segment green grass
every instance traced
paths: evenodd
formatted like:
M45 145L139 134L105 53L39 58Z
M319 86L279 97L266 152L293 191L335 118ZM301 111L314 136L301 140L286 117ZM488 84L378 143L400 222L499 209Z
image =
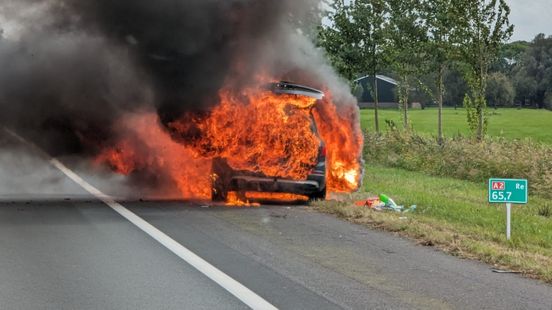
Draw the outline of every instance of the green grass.
M508 241L505 235L505 206L500 204L488 204L487 199L487 182L475 182L451 177L443 170L446 176L431 176L421 172L381 166L370 162L366 170L363 190L339 200L316 202L315 207L321 211L337 215L350 221L394 232L414 239L423 245L434 245L451 254L480 260L496 266L520 271L527 275L552 283L552 201L541 196L530 196L528 205L514 205L512 217L512 239ZM490 109L488 136L510 139L528 139L547 144L552 144L552 112L544 110ZM399 204L408 206L414 204L418 206L416 212L404 214L374 211L368 208L355 206L354 201L364 199L372 194L388 194ZM428 136L436 136L437 109L409 111L410 123L416 133ZM470 135L464 109L446 108L443 116L445 136ZM380 110L381 128L387 128L384 120L391 120L401 128L401 113L397 110ZM364 130L373 131L373 110L361 110L361 122ZM519 151L521 156L528 153L537 154L545 146L522 142L523 146L536 148ZM540 169L536 173L546 176L546 169ZM514 165L510 159L505 165ZM383 158L388 155L381 149ZM410 146L402 145L391 149ZM416 158L411 153L409 158Z
M525 109L520 110L512 108L513 109L489 109L490 118L489 122L488 135L513 139L519 139L530 138L536 141L552 144L552 111ZM445 108L443 115L443 131L446 136L451 136L460 134L467 135L470 133L467 123L466 111L462 108L455 109L451 108ZM409 113L410 122L416 132L421 134L436 135L437 131L437 108L431 108L423 110L410 110ZM400 127L402 123L401 118L401 113L397 110L387 110L380 110L380 124L381 128L386 128L385 120L392 120ZM365 109L361 111L361 123L363 128L369 130L374 130L374 111L371 109Z
M450 253L464 257L479 259L485 262L521 271L527 275L536 277L552 283L552 218L546 216L551 204L548 200L533 195L527 206L514 206L512 216L512 241L507 241L505 235L505 207L501 205L491 205L487 203L486 184L482 184L450 178L428 176L421 173L399 169L373 166L367 167L364 190L354 194L350 199L343 202L330 201L317 203L318 208L325 212L336 214L351 221L400 233L419 240L423 245L435 245ZM378 193L389 194L398 204L411 205L415 203L418 207L416 212L403 215L386 212L379 212L356 206L351 202Z

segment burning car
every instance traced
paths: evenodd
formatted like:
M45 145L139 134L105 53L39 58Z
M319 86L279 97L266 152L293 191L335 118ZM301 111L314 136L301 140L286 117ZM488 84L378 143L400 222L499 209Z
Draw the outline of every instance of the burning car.
M139 6L123 0L115 1L54 1L27 1L38 6L32 10L32 18L25 18L27 5L14 6L15 13L5 17L8 23L12 17L17 31L0 41L1 76L8 82L0 86L3 125L26 134L55 155L70 155L90 162L92 169L120 174L128 186L128 197L194 201L225 200L228 206L241 206L237 195L244 194L252 200L264 200L255 194L268 194L268 200L284 201L299 194L301 199L323 198L326 193L349 193L360 189L363 176L363 136L358 105L346 82L337 75L308 37L297 31L311 15L312 3L298 5L299 1L270 0L252 1L171 1L161 5L154 1L141 1ZM288 82L273 83L283 79L306 81L322 91ZM37 34L37 22L43 26Z
M154 111L138 111L123 116L115 129L118 133L96 157L96 162L106 164L117 173L127 175L133 184L144 184L153 191L153 195L172 199L225 201L227 205L236 206L247 205L249 201L294 201L310 199L323 199L327 193L352 192L359 188L362 175L362 163L361 159L362 137L358 121L358 108L354 106L335 105L333 93L287 82L271 83L272 78L263 80L244 87L230 83L219 90L212 106L207 111L177 114L170 120L164 120Z
M212 200L217 201L228 201L228 192L238 193L238 199L245 201L247 192L268 193L284 193L305 196L312 200L317 199L325 199L326 195L326 145L319 136L317 126L312 111L317 101L324 97L324 93L319 90L305 86L286 82L280 82L268 85L269 90L278 95L287 95L289 99L285 107L286 115L308 111L311 132L316 137L318 144L316 155L316 159L309 168L308 175L304 178L300 179L267 174L262 172L246 170L237 170L230 166L227 158L221 157L213 159L212 166ZM313 100L292 100L301 97L305 97Z

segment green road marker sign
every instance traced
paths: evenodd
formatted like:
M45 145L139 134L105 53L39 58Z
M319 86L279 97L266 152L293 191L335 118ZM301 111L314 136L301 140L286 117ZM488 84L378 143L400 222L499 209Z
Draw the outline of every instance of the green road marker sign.
M522 204L526 204L528 200L528 183L526 179L506 179L490 178L488 186L488 199L489 203L506 203L507 215L507 226L506 230L507 240L510 240L511 234L511 203Z
M528 184L527 180L523 179L501 179L493 178L489 180L489 203L509 203L526 204L528 199Z

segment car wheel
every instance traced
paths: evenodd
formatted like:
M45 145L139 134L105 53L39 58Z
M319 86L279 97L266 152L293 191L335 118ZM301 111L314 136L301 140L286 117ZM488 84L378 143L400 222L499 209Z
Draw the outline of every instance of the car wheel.
M321 200L325 200L326 198L326 187L323 188L323 189L315 193L310 195L309 198L310 201Z

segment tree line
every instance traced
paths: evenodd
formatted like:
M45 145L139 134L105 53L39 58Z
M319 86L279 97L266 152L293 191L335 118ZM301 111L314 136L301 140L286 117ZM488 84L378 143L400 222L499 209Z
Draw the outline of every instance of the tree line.
M503 44L500 48L498 57L490 67L486 97L489 108L507 107L531 108L552 110L552 36L547 36L539 33L531 42L519 41ZM462 75L461 68L452 66L445 71L445 83L447 90L444 99L444 106L456 107L461 106L468 87ZM423 90L412 88L411 93L412 101L431 103L431 98ZM434 78L431 73L421 78L427 82ZM395 75L391 70L386 70L384 74Z
M531 100L536 100L537 88L529 78L532 73L517 68L526 54L513 45L505 49L505 43L511 38L514 28L509 21L510 9L504 0L338 0L327 2L326 21L319 27L317 43L325 49L333 65L340 74L351 81L362 75L390 74L398 80L397 97L402 110L403 127L409 128L408 101L424 99L434 103L438 106L438 141L443 142L443 131L442 110L445 103L459 100L466 109L468 122L475 136L480 140L484 137L488 123L487 108L489 102L503 96L503 92L497 92L497 85L508 88L507 81L512 82L512 75L519 75L520 83L528 90L522 95ZM375 101L375 130L379 132L377 81L374 77L374 84L369 88ZM454 83L462 84L462 88L456 88Z

